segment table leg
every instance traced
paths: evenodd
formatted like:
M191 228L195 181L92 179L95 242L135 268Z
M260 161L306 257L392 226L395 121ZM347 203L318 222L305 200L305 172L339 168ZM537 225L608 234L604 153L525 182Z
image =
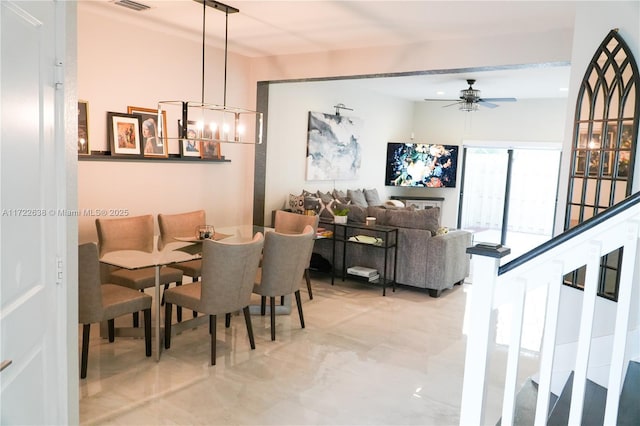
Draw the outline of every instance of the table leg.
M154 326L155 334L155 360L158 361L160 360L161 343L160 325L161 319L161 313L160 282L160 265L155 265L155 295L154 299L155 305L155 328Z

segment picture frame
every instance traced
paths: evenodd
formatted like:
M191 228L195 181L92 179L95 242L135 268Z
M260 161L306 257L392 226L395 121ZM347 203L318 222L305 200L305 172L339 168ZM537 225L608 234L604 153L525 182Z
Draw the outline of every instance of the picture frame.
M192 139L180 139L180 153L181 157L196 157L201 158L201 140L193 140L193 138L201 137L202 133L201 129L198 129L197 123L194 121L188 121L187 126L187 137ZM180 130L180 120L178 123L178 127Z
M113 112L107 112L107 124L108 138L111 152L111 156L132 157L138 157L142 156L142 147L141 116L138 114L129 114Z
M89 141L89 135L88 120L89 116L88 111L88 102L83 100L78 100L78 145L77 147L78 151L78 155L90 155L91 153Z
M162 129L163 139L158 137L158 118L157 109L132 106L127 106L127 114L137 114L141 116L141 131L142 135L141 139L143 156L148 157L164 158L168 157L168 144L166 122L166 111L162 111Z
M202 140L201 143L201 159L221 159L220 142L206 141Z

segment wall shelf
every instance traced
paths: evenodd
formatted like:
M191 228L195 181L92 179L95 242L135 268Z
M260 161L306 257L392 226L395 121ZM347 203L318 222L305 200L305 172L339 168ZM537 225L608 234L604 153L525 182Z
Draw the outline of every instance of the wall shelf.
M78 161L107 161L130 162L183 162L206 163L230 163L231 161L223 156L219 159L204 159L197 157L182 157L178 154L171 154L167 157L152 157L134 156L130 157L120 156L111 156L109 151L92 151L90 155L78 155Z

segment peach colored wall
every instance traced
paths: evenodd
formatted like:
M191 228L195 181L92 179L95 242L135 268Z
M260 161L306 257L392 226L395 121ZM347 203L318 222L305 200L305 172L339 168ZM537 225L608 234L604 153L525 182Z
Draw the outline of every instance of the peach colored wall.
M127 106L156 108L158 100L184 100L199 101L201 97L201 40L167 32L164 28L127 21L109 12L101 2L78 2L78 97L89 102L89 134L91 150L108 150L106 111L127 112ZM222 153L231 163L212 163L156 162L78 161L78 201L80 213L86 209L127 209L130 215L172 213L204 208L209 222L221 226L252 222L254 147L249 145L233 146L227 144L222 147ZM255 85L249 84L249 61L243 57L230 54L227 94L227 104L251 108L255 105ZM223 103L223 52L217 49L209 49L207 53L205 95L206 102ZM79 242L96 241L94 216L79 216ZM177 116L168 118L168 132L177 135ZM177 140L171 140L169 146L169 153L179 153Z

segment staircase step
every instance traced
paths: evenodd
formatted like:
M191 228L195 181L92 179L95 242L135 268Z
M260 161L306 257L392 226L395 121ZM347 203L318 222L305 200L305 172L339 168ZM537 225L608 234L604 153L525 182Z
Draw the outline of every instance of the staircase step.
M617 423L619 426L624 425L635 426L640 424L640 363L631 361L628 366L622 391L620 398Z
M538 384L529 377L518 392L516 399L513 426L529 426L534 424L538 390ZM558 398L555 394L551 394L550 410ZM501 420L499 420L497 426L501 426Z
M585 390L585 395L581 426L601 426L604 421L604 411L606 400L606 388L603 387L587 379ZM568 422L572 391L574 373L572 372L564 387L562 392L549 417L548 422L548 426L566 426Z

